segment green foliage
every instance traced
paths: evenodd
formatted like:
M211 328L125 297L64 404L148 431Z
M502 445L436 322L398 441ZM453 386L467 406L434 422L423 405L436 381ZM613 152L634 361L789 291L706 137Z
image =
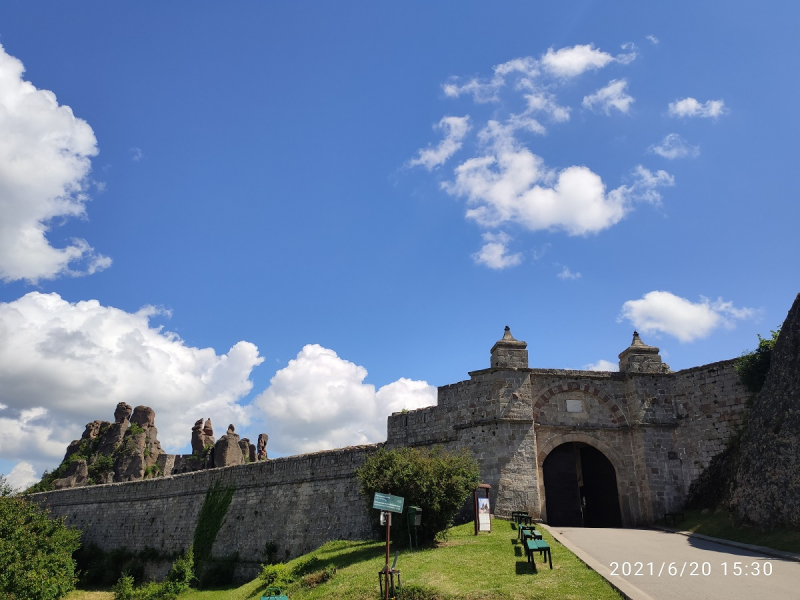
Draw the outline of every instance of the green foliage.
M91 543L80 548L73 554L73 558L76 562L81 587L109 587L124 574L131 576L135 582L143 582L146 563L153 562L174 561L180 557L180 553L163 553L152 547L147 547L137 552L132 552L124 548L118 548L108 552L104 551L94 544Z
M99 481L104 475L113 470L114 464L114 460L111 456L105 455L98 455L94 462L89 465L88 470L90 479L94 482Z
M139 424L131 422L130 427L126 430L125 436L131 436L140 434L145 432L144 430Z
M771 358L772 350L778 338L780 331L780 327L776 330L771 330L771 338L763 338L758 334L759 342L758 346L755 350L743 353L741 357L736 361L735 368L743 385L751 392L756 393L760 391L765 381L771 362Z
M0 596L5 600L47 600L60 598L73 589L76 581L75 570L72 554L80 545L80 531L68 528L62 519L52 519L46 511L23 496L11 495L12 491L4 477L0 474Z
M479 482L479 466L468 450L449 452L438 446L426 448L400 448L392 450L380 449L368 458L365 463L357 472L360 483L360 491L370 507L376 491L404 497L404 509L410 505L419 506L422 510L422 522L418 532L420 543L429 543L452 526L454 518ZM407 539L406 528L406 513L399 517L394 514L393 525L398 526L394 539L401 542Z
M337 571L335 565L330 564L322 568L322 561L316 555L307 555L296 560L291 566L285 563L262 565L262 570L259 576L260 580L268 587L284 587L296 582L307 588L315 587L333 578Z
M190 590L191 583L194 579L194 567L193 550L191 546L187 553L176 560L173 564L164 582L152 582L137 588L135 586L135 578L126 572L122 575L113 588L114 600L171 600Z
M207 491L204 502L199 513L194 535L194 553L198 576L202 586L210 584L210 576L214 573L206 567L211 557L212 547L226 515L235 491L235 487L223 487L217 480ZM220 583L215 575L213 583Z

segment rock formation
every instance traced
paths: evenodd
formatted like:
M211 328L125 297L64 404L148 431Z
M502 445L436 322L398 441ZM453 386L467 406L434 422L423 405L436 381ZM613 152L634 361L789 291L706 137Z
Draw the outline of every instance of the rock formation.
M234 426L230 425L225 435L221 436L215 445L214 452L214 467L224 467L243 464L245 462L243 453L239 443L239 436L234 431Z
M115 423L97 420L87 424L81 439L70 442L62 464L56 472L60 476L52 481L53 488L60 489L84 485L135 480L159 474L155 466L159 456L165 454L157 438L157 430L154 424L155 413L150 407L140 406L133 410L127 403L119 403L114 413Z
M754 400L742 439L733 502L738 518L766 527L780 525L800 529L800 296L798 294L786 318L772 352L770 369L763 387Z
M124 437L122 445L121 455L114 464L114 481L129 481L142 479L146 473L151 474L157 462L159 455L165 454L157 438L157 430L154 424L155 412L151 408L144 406L137 406L130 417L131 425Z
M257 455L257 460L266 460L268 457L266 448L269 436L265 433L261 433L258 438Z
M207 447L214 447L214 441L212 425L210 419L208 419L206 421L204 426L202 417L195 424L192 429L191 444L193 454L202 455Z

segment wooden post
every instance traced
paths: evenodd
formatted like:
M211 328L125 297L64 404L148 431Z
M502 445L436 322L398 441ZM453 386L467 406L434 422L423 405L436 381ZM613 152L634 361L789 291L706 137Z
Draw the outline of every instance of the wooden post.
M391 513L390 511L386 511L386 553L385 576L385 600L389 600L390 568L389 564L390 562L390 541Z

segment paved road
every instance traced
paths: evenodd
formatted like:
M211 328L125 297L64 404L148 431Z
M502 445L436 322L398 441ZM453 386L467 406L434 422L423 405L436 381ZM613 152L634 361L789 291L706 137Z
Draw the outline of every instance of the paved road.
M619 585L620 589L635 600L662 600L679 598L685 600L800 600L800 563L768 556L755 551L746 550L683 535L647 529L619 529L546 527L557 538L603 576Z

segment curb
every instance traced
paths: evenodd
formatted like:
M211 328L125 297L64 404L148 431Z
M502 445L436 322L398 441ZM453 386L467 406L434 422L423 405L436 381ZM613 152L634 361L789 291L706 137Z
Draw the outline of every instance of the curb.
M800 562L800 554L777 550L769 547L755 545L719 538L697 533L665 527L657 525L650 525L651 529L682 535L691 538L696 538L757 553L759 553L789 561Z
M561 544L574 554L590 569L596 572L608 582L610 586L616 590L621 596L627 600L654 600L653 598L621 577L612 579L611 572L607 566L590 556L580 548L574 545L544 523L537 523L537 527L541 527L547 530L549 534Z

